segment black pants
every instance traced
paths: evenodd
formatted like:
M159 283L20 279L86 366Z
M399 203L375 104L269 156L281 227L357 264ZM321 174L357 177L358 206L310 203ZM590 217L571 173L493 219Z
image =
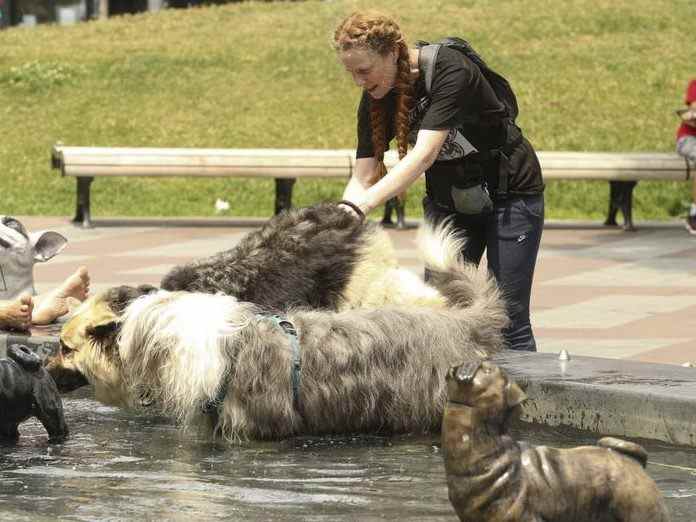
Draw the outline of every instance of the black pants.
M451 217L458 233L467 239L462 254L465 260L479 264L485 249L486 251L488 266L499 284L507 303L507 308L511 323L505 332L505 336L508 348L516 350L536 351L536 345L530 322L530 301L533 275L540 243L544 220L544 203L543 194L532 196L512 197L502 202L497 202L493 211L487 214L471 216L451 212L435 204L427 197L423 200L425 218L433 223L437 223L446 218Z

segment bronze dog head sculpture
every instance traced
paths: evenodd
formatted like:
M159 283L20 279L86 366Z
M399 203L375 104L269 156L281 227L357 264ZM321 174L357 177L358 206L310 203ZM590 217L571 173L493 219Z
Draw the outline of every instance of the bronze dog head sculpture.
M461 521L514 522L664 522L670 519L661 494L643 468L647 459L646 451L637 444L608 437L601 439L596 446L587 446L568 449L520 445L508 433L509 421L517 415L526 397L520 388L497 366L487 361L453 367L447 375L448 401L443 419L442 444L450 500Z
M54 382L41 365L41 359L25 345L10 345L7 350L8 359L0 359L0 440L17 440L19 436L18 425L34 415L42 424L48 433L50 441L60 441L68 435L68 428L65 421L61 398Z

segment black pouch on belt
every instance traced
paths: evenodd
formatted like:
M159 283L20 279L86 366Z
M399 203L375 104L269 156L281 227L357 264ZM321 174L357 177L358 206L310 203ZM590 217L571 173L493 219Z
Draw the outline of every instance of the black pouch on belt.
M428 197L440 207L449 211L469 215L486 213L493 209L493 204L488 189L484 170L477 156L464 161L440 162L437 169L437 173L426 175L426 186Z
M457 176L450 189L450 194L452 201L453 207L458 213L470 215L487 213L493 210L493 203L489 193L483 169L479 162L466 162L463 170L461 174Z

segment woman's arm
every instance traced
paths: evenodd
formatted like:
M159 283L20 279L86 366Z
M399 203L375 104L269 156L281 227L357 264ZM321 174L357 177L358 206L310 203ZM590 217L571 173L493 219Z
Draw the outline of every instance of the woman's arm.
M366 214L389 199L403 192L433 164L449 132L449 128L440 130L422 130L418 132L415 146L379 181L370 187L368 181L376 169L377 161L373 158L362 158L356 161L356 171L348 184L344 193L344 199L352 202Z
M372 185L375 178L378 162L373 156L366 158L357 158L355 168L344 190L343 199L353 202L363 198L367 189Z

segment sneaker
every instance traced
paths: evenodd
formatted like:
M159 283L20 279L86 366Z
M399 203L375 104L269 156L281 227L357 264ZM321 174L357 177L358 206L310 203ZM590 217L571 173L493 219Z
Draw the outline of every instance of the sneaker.
M686 217L685 225L687 230L690 234L695 235L696 235L696 215L690 215Z

